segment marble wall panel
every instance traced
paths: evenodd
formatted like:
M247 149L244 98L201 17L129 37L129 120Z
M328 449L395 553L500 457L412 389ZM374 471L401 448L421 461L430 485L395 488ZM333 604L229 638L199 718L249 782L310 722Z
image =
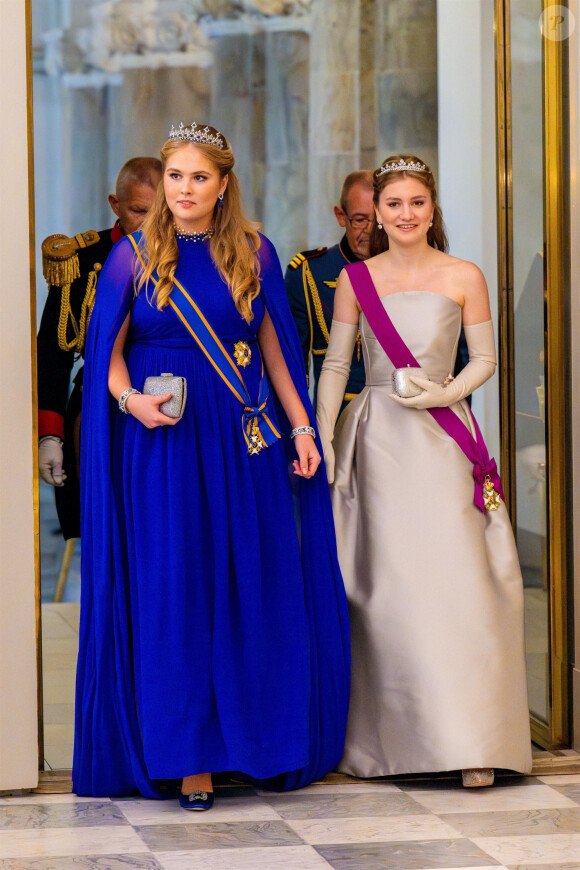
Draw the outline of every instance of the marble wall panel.
M275 243L283 270L295 253L309 247L308 234L309 221L308 194L308 168L304 161L294 160L284 169L277 167L269 168L267 174L264 232ZM320 233L315 233L315 237L322 239L318 244L329 243ZM338 199L339 194L335 193L333 202ZM312 246L318 243L312 241Z
M311 128L310 132L311 152L318 154L357 153L359 145L359 131L358 127L359 107L359 78L358 71L339 73L317 73L312 84L319 107L319 111L311 114Z
M264 230L276 243L283 267L304 244L305 229L307 225L308 175L309 39L305 33L268 34L266 38L266 115L265 132L266 156L264 198Z
M360 168L374 171L382 161L386 155L384 155L375 147L370 148L361 148L359 160Z
M140 155L158 156L161 147L167 137L170 126L182 121L187 124L193 121L201 122L209 118L210 77L207 69L191 67L180 69L141 70L129 71L124 74L122 87L110 89L111 106L109 120L109 153L110 183L114 182L115 173L123 162L130 157Z
M246 208L249 214L256 215L256 207L253 190L252 165L254 150L264 139L256 119L253 84L256 77L254 59L255 43L251 34L225 35L214 41L214 62L211 72L210 116L214 125L224 132L233 145L236 158L235 171L240 183Z
M412 143L417 147L428 147L437 142L436 71L426 73L412 71L401 73L389 72L378 76L377 86L379 113L377 120L377 131L378 147L391 152L408 152Z
M309 42L307 34L296 32L268 34L266 38L267 120L267 161L269 166L286 164L293 155L305 156L307 152L308 140L309 62Z
M64 144L67 153L63 160L64 172L64 186L69 206L68 222L74 233L91 228L98 229L113 222L109 217L107 177L107 166L106 141L103 135L107 128L108 115L106 94L103 90L87 89L66 89L63 94L65 111L63 115L65 130L70 130L68 140ZM105 220L101 226L88 226L86 221Z
M360 123L359 148L361 156L364 151L376 148L377 134L377 127L376 123L377 109L377 97L376 78L374 69L361 71L359 84L360 94ZM365 166L364 162L360 165Z
M360 24L360 32L359 61L361 70L373 69L375 64L375 43L377 23L377 18L375 8L376 0L360 0L359 14Z
M437 67L436 0L376 0L375 10L376 20L375 63L377 111L376 120L377 150L381 153L424 153L437 148L438 130L437 103ZM436 152L430 168L436 171Z
M337 229L333 211L344 176L359 166L360 128L360 0L337 0L318 0L310 44L310 128L309 135L310 157L309 164L308 241L312 244L326 244L337 237Z
M436 66L437 54L436 25L436 3L431 0L377 0L376 18L377 22L377 66L394 69L428 69Z
M244 202L248 204L248 216L261 222L265 221L265 197L267 169L267 135L268 117L267 98L269 86L266 69L266 38L264 34L256 34L251 37L248 46L250 52L249 65L249 85L252 110L250 140L243 142L243 152L234 141L237 165L239 169L242 160L249 165L244 186ZM252 187L246 194L246 183Z
M376 80L375 74L376 52L376 31L375 0L361 0L360 9L360 41L359 56L360 98L360 168L370 168L369 164L364 161L363 152L374 148L376 143L376 125L375 121L377 109Z
M313 7L313 15L311 37L311 67L313 72L328 71L339 73L347 69L358 68L359 60L360 30L360 0L315 0Z

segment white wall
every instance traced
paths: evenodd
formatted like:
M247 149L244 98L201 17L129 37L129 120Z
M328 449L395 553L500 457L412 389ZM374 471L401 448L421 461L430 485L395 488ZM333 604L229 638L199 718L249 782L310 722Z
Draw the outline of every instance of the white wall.
M437 0L439 153L439 195L450 242L450 253L475 263L482 269L487 280L497 341L497 234L494 33L494 0ZM490 452L499 462L499 426L498 375L476 392L473 398L473 409L484 434Z
M34 511L32 383L31 346L28 157L25 14L26 4L20 0L0 0L0 80L5 84L0 89L0 111L4 134L0 139L0 188L3 200L3 223L0 237L0 406L2 410L0 428L0 703L0 790L34 787L38 780L35 615L35 534Z

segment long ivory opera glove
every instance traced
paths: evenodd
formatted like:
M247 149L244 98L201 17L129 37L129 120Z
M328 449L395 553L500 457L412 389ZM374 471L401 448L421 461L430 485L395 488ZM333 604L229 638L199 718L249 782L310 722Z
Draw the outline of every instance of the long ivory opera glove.
M317 395L317 421L329 483L333 483L335 458L332 445L335 424L343 401L350 370L354 348L359 326L334 320L332 322L328 347L319 380Z
M496 360L493 325L490 320L478 324L463 326L469 353L469 362L448 385L444 386L420 377L410 376L410 380L423 390L418 396L403 398L391 393L391 399L405 406L422 409L437 407L448 407L469 395L493 375L496 367Z

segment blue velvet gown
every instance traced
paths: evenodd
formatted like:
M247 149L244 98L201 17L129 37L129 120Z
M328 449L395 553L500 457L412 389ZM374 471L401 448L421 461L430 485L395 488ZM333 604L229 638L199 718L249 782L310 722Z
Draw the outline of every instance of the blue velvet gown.
M145 290L133 295L134 250L127 239L114 248L102 273L88 337L85 367L82 452L83 528L81 621L73 778L75 792L88 795L141 794L159 797L159 781L202 772L239 771L250 778L283 789L299 787L331 770L341 758L346 722L350 662L346 604L337 560L328 492L323 465L311 481L297 481L302 515L302 541L298 541L288 469L293 450L286 436L255 456L249 455L242 431L242 405L220 378L170 306L161 311L149 303ZM211 260L208 243L180 240L177 277L193 297L233 358L234 343L242 339L252 347L251 364L241 370L250 396L256 400L263 369L256 335L267 308L272 318L289 368L310 415L299 344L286 302L281 270L272 244L261 237L261 293L253 303L253 321L245 323ZM132 385L141 389L147 376L170 372L187 378L188 397L183 417L176 425L148 429L131 416L121 414L107 393L106 378L113 340L128 311L131 319L125 354ZM271 389L267 412L277 429L288 433L288 422Z

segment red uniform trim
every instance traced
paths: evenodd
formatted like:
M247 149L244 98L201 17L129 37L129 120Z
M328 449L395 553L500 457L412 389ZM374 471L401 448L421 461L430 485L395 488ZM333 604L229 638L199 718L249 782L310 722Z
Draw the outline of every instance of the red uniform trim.
M111 230L111 233L110 233L113 243L117 243L124 235L123 231L120 225L119 221L117 221Z
M64 440L64 417L54 411L46 410L38 410L38 438L50 435L58 436Z

